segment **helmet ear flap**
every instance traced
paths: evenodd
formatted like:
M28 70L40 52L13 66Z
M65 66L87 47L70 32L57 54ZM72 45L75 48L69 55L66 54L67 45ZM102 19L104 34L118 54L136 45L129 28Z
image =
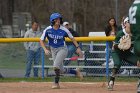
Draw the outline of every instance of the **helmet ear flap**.
M60 24L63 24L63 21L61 17L60 20Z
M53 21L52 19L51 25L53 26L55 23L54 19Z
M53 26L55 23L54 19L53 21L52 19L51 25ZM60 20L60 24L63 24L63 21L61 17Z

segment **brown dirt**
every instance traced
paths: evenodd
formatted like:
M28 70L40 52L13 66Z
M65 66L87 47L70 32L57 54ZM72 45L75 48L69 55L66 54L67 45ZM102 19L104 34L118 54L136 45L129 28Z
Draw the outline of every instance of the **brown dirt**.
M131 83L127 82L128 83L124 82L119 82L115 83L115 86L113 91L108 91L107 88L107 84L102 82L95 82L89 83L85 82L87 83L81 82L66 82L60 83L61 89L51 89L51 87L52 83L48 82L14 82L10 83L0 83L0 93L136 93L136 83L130 82Z

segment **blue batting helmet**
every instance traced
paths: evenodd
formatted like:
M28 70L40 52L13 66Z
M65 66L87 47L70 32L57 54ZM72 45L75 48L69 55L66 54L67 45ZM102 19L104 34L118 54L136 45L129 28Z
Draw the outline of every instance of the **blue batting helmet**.
M61 14L57 13L53 13L52 15L51 13L50 20L51 24L55 19L59 18L62 19L62 18Z

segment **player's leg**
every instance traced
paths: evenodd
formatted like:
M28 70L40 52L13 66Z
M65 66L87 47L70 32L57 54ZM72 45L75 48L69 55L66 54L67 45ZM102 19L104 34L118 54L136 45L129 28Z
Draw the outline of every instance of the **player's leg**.
M52 53L52 57L54 61L53 65L54 67L55 76L54 79L54 83L52 87L53 89L57 89L60 88L59 83L60 77L60 73L63 73L63 62L67 55L68 51L66 47L63 47L59 48L55 49L57 48L51 48Z
M137 66L140 67L140 47L139 49L140 41L140 36L138 36L135 41L134 44L134 51L136 55L137 56L139 61L137 62ZM140 93L140 77L139 75L139 79L137 87L137 93Z
M137 66L139 66L140 68L140 47L139 49L140 41L140 35L137 39L136 41L135 39L134 46L134 51L136 55L137 56L139 61L138 60Z
M113 90L113 88L115 80L116 75L121 65L122 61L121 56L120 58L121 54L120 56L117 52L113 51L112 54L113 59L114 63L114 67L113 67L112 71L108 84L108 88L109 90Z
M134 51L137 56L139 61L137 62L137 66L140 67L140 47L139 49L140 41L140 36L135 40L134 45ZM140 93L140 75L139 78L137 89L137 93Z
M137 66L138 61L138 57L133 53L130 51L129 51L125 53L124 58L125 62L129 62L126 64L129 64L129 66L134 66L132 65ZM133 72L133 69L130 69L129 75L130 74L134 73Z
M55 76L54 79L54 84L52 86L53 89L57 88L55 89L60 88L59 83L60 73L60 69L58 67L54 67ZM54 65L57 53L57 49L55 49L51 47L51 52L54 64L53 62L53 67Z
M140 76L139 74L139 78L137 86L137 93L140 93Z
M139 62L138 58L134 53L130 52L126 52L124 56L124 60L129 63L135 65L136 67Z
M54 79L54 83L52 87L54 89L59 89L60 87L59 83L60 77L60 70L61 69L57 68L54 67L55 76Z
M139 62L138 58L134 53L128 52L127 51L126 55L124 55L126 62L130 63L136 66L139 66ZM138 91L137 89L138 93L140 93L140 79L138 82L138 87L137 85L138 89Z
M112 73L109 80L108 84L108 88L109 90L113 90L115 79L117 73L119 69L118 68L114 66L113 70L112 68Z
M83 76L79 68L73 69L65 68L65 73L73 74L77 76L81 81L83 80Z

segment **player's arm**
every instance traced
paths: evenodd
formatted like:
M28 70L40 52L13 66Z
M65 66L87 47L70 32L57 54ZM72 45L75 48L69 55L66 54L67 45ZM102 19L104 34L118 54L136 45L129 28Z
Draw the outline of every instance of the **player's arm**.
M40 40L40 44L44 51L47 50L45 46L45 44L44 40Z
M119 31L116 36L114 41L113 42L113 49L118 49L118 47L119 41L122 35L120 35L124 32L120 31Z
M72 38L71 39L77 49L80 48L79 44L77 42L74 37Z
M77 54L79 54L79 58L80 56L82 59L83 55L83 54L79 45L75 39L74 37L72 38L71 39L74 44L75 45Z
M66 36L68 36L72 41L76 48L76 52L79 56L80 57L82 58L83 56L83 54L78 43L77 42L69 30L63 27L62 29L66 32Z
M128 18L129 17L126 17L123 22L124 26L123 24L124 29L123 30L118 32L115 38L113 46L115 50L116 49L118 48L118 44L120 43L120 40L123 36L124 35L130 34L129 35L131 34L130 29L130 24Z
M47 56L48 54L49 56L50 52L46 47L45 44L45 40L47 36L46 35L46 30L44 30L42 35L40 39L40 44L44 51Z
M77 49L80 48L78 43L77 42L74 38L71 32L67 29L63 27L62 29L66 32L66 35L64 36L68 36L72 41Z
M125 29L126 33L130 35L131 36L130 23L127 22L125 25L126 25L126 28Z

